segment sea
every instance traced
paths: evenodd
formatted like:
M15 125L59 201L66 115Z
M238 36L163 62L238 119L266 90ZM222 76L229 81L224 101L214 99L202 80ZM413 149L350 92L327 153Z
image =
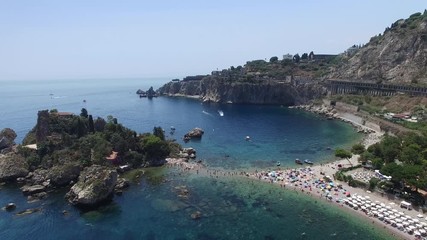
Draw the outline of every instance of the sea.
M18 208L11 212L0 210L0 239L270 239L391 239L390 235L382 229L375 228L367 221L345 211L338 206L303 194L240 176L214 176L190 173L170 167L145 168L142 177L120 196L115 196L112 202L92 211L81 210L69 205L64 198L65 190L61 189L50 192L45 200L29 203L16 185L0 185L0 207L14 201ZM274 105L205 104L196 99L172 97L141 98L135 93L139 89L146 90L150 87L157 88L168 82L168 78L142 78L138 79L93 79L0 81L0 95L4 97L0 103L0 130L7 127L14 129L18 135L16 142L21 143L27 132L35 126L39 110L52 109L79 114L83 107L95 118L113 116L123 125L140 133L152 132L154 127L162 126L168 139L174 139L184 147L194 147L197 152L197 157L208 169L235 172L271 169L280 163L281 167L296 167L295 159L308 159L318 164L334 160L333 150L337 148L349 148L363 138L349 125L337 120L327 120L323 117L300 110ZM184 133L198 126L205 131L201 140L186 143L182 140ZM16 213L28 209L39 209L34 213L20 216ZM190 216L198 211L202 218L195 220ZM182 188L190 193L186 196L180 194Z

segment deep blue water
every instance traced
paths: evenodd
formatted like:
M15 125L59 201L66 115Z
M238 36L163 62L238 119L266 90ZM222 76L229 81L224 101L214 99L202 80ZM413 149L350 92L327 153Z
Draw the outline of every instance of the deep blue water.
M18 209L12 213L0 211L0 239L299 239L387 239L385 235L362 221L354 218L334 207L330 207L325 203L262 183L238 178L219 179L185 174L170 168L148 169L139 185L133 186L121 196L116 196L111 204L92 212L81 212L64 202L62 191L50 193L48 199L34 203L27 203L19 190L12 186L3 186L0 190L0 207L12 201L17 203ZM205 105L193 99L159 97L152 100L138 98L135 92L138 88L147 89L151 86L158 87L167 81L166 79L147 80L125 79L107 80L37 81L1 82L0 94L4 97L0 104L1 121L0 128L11 127L18 133L18 142L22 141L23 137L35 124L38 110L55 108L61 111L69 111L78 114L83 106L91 115L105 117L112 115L126 126L139 132L151 131L155 125L163 127L170 138L175 138L184 145L196 148L199 157L209 166L231 169L269 167L278 161L291 166L295 158L323 161L332 158L332 152L326 148L349 147L361 137L349 126L341 122L325 120L315 115L278 106L234 105ZM202 127L205 131L202 141L183 143L180 138L193 127ZM41 208L40 212L25 216L15 216L15 212L34 207ZM176 189L184 185L191 192L188 199L179 198ZM191 220L190 214L198 210L204 215L200 220ZM171 125L177 130L173 135L168 134ZM70 211L67 216L62 215L63 210ZM245 141L245 136L250 136L252 141ZM224 111L224 116L219 115L218 110Z

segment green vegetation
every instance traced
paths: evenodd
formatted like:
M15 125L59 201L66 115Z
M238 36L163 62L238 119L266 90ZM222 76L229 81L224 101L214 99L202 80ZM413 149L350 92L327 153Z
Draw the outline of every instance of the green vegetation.
M39 117L37 125L24 139L24 144L32 144L36 143L38 148L36 151L23 147L18 147L18 153L26 158L27 162L33 169L39 167L50 168L55 165L69 163L76 163L82 166L89 166L93 164L103 165L122 164L128 164L134 167L139 167L149 165L157 165L159 160L163 159L171 154L176 156L181 147L175 143L166 140L162 127L154 127L153 132L140 135L118 123L117 119L109 115L107 121L99 117L94 122L91 114L90 116L84 107L79 115L60 116L57 111L44 112L43 117ZM113 151L118 153L114 159ZM36 136L43 140L37 141ZM109 156L113 159L107 160Z
M335 152L335 156L341 158L347 158L347 159L352 157L352 154L349 152L343 149L336 149Z
M370 163L374 169L379 169L381 173L392 177L391 182L392 183L386 190L391 191L394 189L405 189L406 192L410 192L410 195L417 196L417 188L426 189L427 185L427 136L417 135L419 134L411 133L401 137L390 136L386 135L382 141L369 147L366 151L362 153L360 160L365 163ZM370 186L373 187L374 183L370 183Z

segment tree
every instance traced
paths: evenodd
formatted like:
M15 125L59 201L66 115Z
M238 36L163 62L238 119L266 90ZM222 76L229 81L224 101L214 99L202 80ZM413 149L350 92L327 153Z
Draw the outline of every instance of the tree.
M419 164L421 161L421 149L419 145L417 144L412 144L403 148L400 154L399 160L408 164Z
M335 156L341 158L345 158L347 159L352 157L352 155L349 151L342 149L336 149L335 152Z
M308 54L307 53L303 53L301 57L302 60L307 60L308 58Z
M359 155L363 153L365 150L365 149L364 145L360 144L356 144L352 146L351 152L354 154L359 154Z
M278 57L276 56L274 56L270 58L270 63L277 63L278 61Z
M165 140L165 137L163 129L160 127L154 127L153 131L153 135L158 137L159 138L163 141Z
M300 61L300 57L299 54L295 54L293 57L293 61L297 63L301 62Z
M88 122L89 132L93 133L95 132L94 123L92 115L89 115Z
M104 131L105 125L106 125L106 121L103 118L99 117L94 121L93 125L94 123L94 129L96 132L100 132Z
M154 162L165 158L169 155L170 151L169 147L167 143L168 142L163 141L158 137L153 135L149 135L145 137L144 137L142 142L142 146L145 153L145 157L146 161L150 162Z
M81 111L80 116L84 118L88 118L88 111L84 108L82 108Z

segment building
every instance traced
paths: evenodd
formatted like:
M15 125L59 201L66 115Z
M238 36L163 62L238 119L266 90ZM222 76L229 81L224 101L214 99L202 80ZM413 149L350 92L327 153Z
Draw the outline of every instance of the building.
M281 60L293 60L293 55L292 55L288 53L288 54L283 55L283 59Z

